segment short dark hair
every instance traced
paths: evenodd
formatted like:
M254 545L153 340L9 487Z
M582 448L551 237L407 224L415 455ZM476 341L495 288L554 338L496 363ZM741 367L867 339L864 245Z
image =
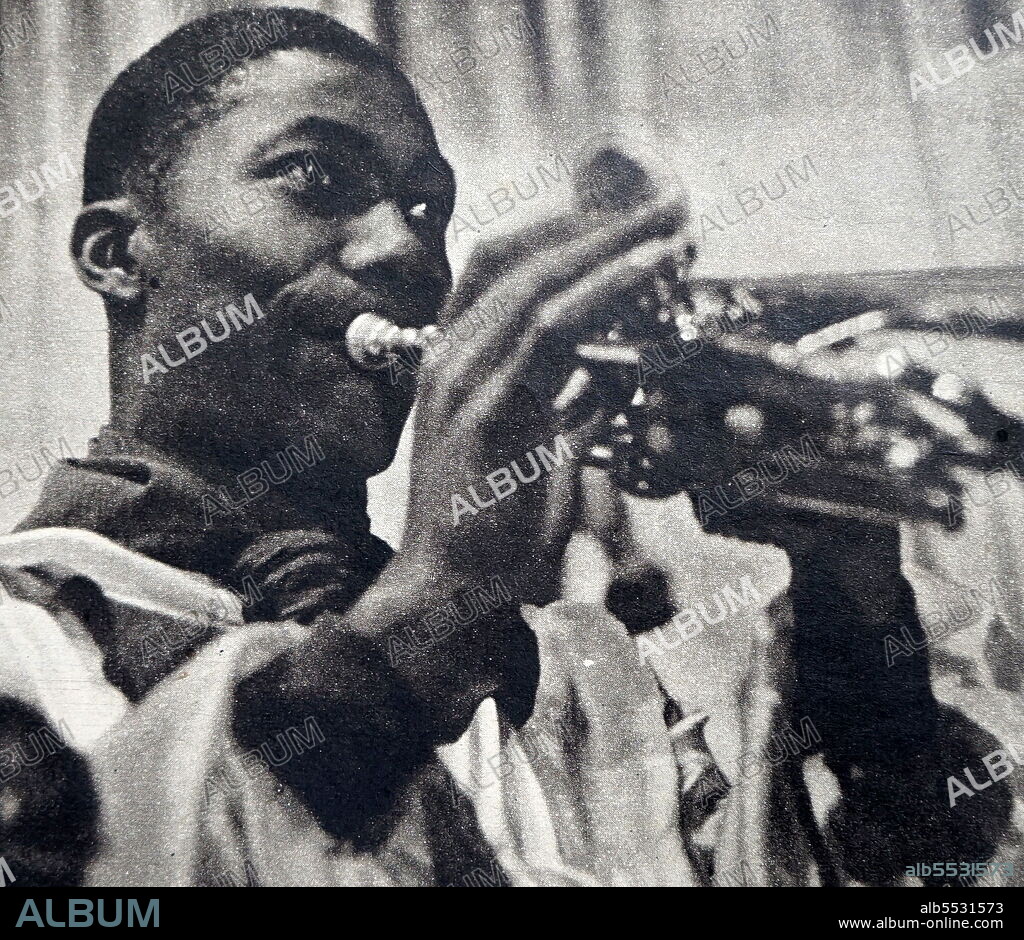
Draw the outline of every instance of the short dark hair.
M160 201L159 179L182 147L173 145L194 129L224 110L218 92L226 78L247 62L280 50L303 49L383 71L415 94L408 80L389 56L363 36L323 13L305 9L276 6L232 8L196 19L175 30L121 72L100 99L90 123L84 159L83 204L133 193ZM203 71L204 82L193 84L197 70Z

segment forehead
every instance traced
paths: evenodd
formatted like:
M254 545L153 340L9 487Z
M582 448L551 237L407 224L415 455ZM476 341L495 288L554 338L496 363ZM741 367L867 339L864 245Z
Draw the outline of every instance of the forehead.
M234 157L241 159L291 128L314 119L351 126L372 144L380 158L399 174L416 160L436 147L432 127L409 90L377 65L357 64L305 50L285 50L248 63L244 79L233 86L231 75L227 79L227 92L233 103L224 116L201 129L190 149L195 158L216 156L221 163Z

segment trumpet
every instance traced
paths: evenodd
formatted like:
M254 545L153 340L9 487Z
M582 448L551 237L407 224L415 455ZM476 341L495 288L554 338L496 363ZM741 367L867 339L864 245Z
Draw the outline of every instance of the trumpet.
M366 371L377 371L386 369L398 359L405 361L418 361L428 347L433 337L439 334L438 327L431 325L421 328L401 327L384 317L372 312L364 312L355 317L349 325L345 334L345 347L350 360L360 369Z
M649 290L615 299L600 327L577 342L575 368L558 402L561 409L597 397L612 418L585 461L605 469L620 490L645 499L688 493L702 524L711 530L726 528L743 514L762 513L769 504L787 512L819 514L871 522L928 521L953 530L961 524L963 513L950 511L951 501L962 497L966 471L996 471L1020 452L1024 426L946 365L934 350L970 334L1013 343L1024 339L1024 268L959 268L737 278L694 276L695 248L685 244L674 265L651 272ZM419 362L437 328L404 329L370 312L353 320L346 337L350 358L363 369L385 368L397 358ZM583 212L622 212L652 197L641 168L631 164L621 186L607 172L631 158L604 151L576 173L578 204ZM927 355L909 355L907 336L925 344Z

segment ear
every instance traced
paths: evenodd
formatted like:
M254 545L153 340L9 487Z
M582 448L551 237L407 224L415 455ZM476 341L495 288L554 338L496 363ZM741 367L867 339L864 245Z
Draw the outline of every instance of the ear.
M107 299L128 303L138 302L144 295L150 279L144 268L140 242L141 234L138 230L141 216L135 203L128 197L92 203L81 210L75 221L70 247L80 280Z

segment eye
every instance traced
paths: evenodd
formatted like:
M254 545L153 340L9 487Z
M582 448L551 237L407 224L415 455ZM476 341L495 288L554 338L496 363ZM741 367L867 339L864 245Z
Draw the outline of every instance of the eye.
M443 200L431 195L419 193L409 198L406 203L407 207L405 211L410 222L419 227L425 227L441 231L447 223L448 215Z
M278 173L279 177L292 188L298 190L303 190L315 184L324 186L328 186L331 181L331 176L323 171L318 167L311 166L307 168L294 163L289 163Z
M330 192L341 190L355 192L369 187L372 174L361 164L344 163L328 156L306 153L286 158L278 163L276 175L294 190L300 192L313 189L318 189Z
M277 190L307 212L321 218L338 219L359 211L372 203L380 190L380 184L371 170L357 160L341 161L325 154L302 151L287 154L267 165L261 175L272 184L276 184Z

